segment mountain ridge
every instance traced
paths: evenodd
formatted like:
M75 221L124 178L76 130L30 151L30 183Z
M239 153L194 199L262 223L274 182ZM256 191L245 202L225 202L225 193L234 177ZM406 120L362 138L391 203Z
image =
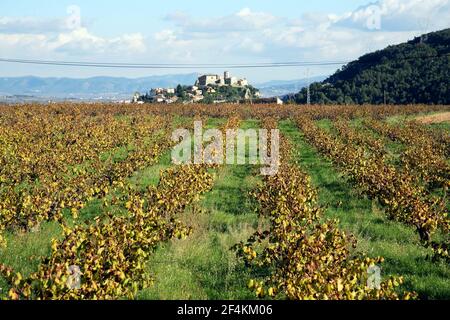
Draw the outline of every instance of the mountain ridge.
M0 77L0 94L9 95L28 95L54 97L69 97L73 96L84 97L107 95L113 96L118 95L130 96L136 91L146 92L153 87L175 87L178 83L192 84L198 76L197 72L188 74L166 75L151 76L136 78L116 77L100 76L85 78L53 77L40 77L34 76L12 77Z

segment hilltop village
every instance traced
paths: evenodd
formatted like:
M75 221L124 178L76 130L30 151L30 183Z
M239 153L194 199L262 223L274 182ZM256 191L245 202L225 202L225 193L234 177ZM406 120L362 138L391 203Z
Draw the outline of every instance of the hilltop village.
M136 93L133 98L133 103L164 103L169 104L177 102L186 104L191 103L215 103L238 102L244 102L246 101L258 103L283 103L280 99L276 98L270 99L261 99L259 90L250 85L246 79L233 76L226 70L223 75L211 74L206 74L199 76L194 85L188 86L179 85L175 88L154 88L144 95Z

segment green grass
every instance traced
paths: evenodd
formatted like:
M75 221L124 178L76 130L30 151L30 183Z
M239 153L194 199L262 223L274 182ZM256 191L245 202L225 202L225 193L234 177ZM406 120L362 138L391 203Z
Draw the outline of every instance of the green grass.
M431 128L438 129L447 132L449 135L450 133L450 122L443 122L441 123L429 124L428 126Z
M39 229L34 232L22 233L17 233L7 232L6 237L8 244L7 248L0 249L0 263L11 267L16 271L26 276L37 270L40 261L51 253L51 243L50 239L54 238L56 239L60 237L63 230L58 222L43 222ZM7 293L9 289L5 280L0 275L0 299L3 297L7 298Z
M254 295L246 287L247 283L251 276L244 266L236 258L230 247L239 242L246 239L254 232L258 225L258 219L249 200L247 193L255 187L260 180L253 174L256 167L248 165L227 165L221 167L215 172L216 176L214 188L208 192L197 206L196 210L190 209L181 217L184 222L193 227L193 234L186 239L173 241L160 247L152 258L148 265L149 271L155 278L155 285L144 290L138 295L138 299L253 299ZM244 121L241 128L252 128L257 125L257 121ZM212 123L208 121L208 127L218 124L214 119Z
M400 223L388 220L383 211L376 202L359 195L336 170L328 160L319 155L315 149L305 142L303 135L297 129L294 123L290 121L282 121L279 128L294 144L299 152L298 160L301 166L312 178L314 185L318 188L320 204L326 208L325 215L330 218L339 218L341 227L356 235L358 242L357 250L372 256L383 256L386 260L382 267L383 275L402 275L405 279L404 289L417 291L422 299L450 299L450 267L443 262L432 262L427 259L428 251L421 246L416 231Z
M250 276L243 266L237 260L229 247L247 238L254 230L257 225L257 217L251 210L247 210L239 203L245 200L245 193L253 187L255 181L249 180L243 184L238 174L234 174L238 166L227 166L219 170L214 190L206 194L196 210L189 210L180 218L193 228L193 234L184 240L176 240L161 246L152 257L148 266L149 272L155 276L155 285L144 290L138 295L138 299L249 299L254 297L246 287ZM223 197L223 191L227 192L226 198ZM243 165L239 170L245 170Z
M204 122L203 125L204 129L215 129L219 128L226 123L227 120L224 118L208 118L206 125Z
M129 182L134 185L142 189L147 188L150 184L155 186L158 184L160 177L160 172L170 167L171 165L171 150L167 150L169 151L164 152L160 158L157 164L148 167L140 171L136 172L129 178Z
M334 132L334 129L332 121L329 119L323 119L316 121L316 125L321 128L327 130L329 132Z

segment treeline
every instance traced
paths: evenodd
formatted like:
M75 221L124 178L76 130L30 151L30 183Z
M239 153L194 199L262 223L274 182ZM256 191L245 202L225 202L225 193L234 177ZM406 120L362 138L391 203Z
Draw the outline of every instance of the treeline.
M441 31L430 33L403 44L388 47L383 50L367 54L348 64L324 81L311 84L310 89L311 102L315 104L412 104L420 103L431 104L450 104L450 28ZM299 93L290 98L301 105L307 103L307 89L303 88Z
M204 92L204 98L203 103L209 104L215 101L238 102L245 99L253 99L257 97L259 90L250 85L243 87L237 87L227 86L215 87L216 92Z

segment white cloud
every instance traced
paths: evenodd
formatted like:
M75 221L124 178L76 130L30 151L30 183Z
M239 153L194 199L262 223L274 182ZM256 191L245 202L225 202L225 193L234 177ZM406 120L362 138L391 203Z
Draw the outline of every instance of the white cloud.
M32 34L41 33L60 32L64 32L68 30L65 19L39 19L32 17L0 17L0 33L17 34Z
M130 34L125 34L117 38L113 38L110 42L110 44L112 44L117 47L121 48L125 48L125 50L130 50L135 53L145 53L147 49L145 42L145 37L140 33L134 33Z
M175 42L177 39L177 37L174 30L166 29L164 30L163 30L154 34L154 36L155 40L163 42L169 44Z
M257 41L257 40L249 38L244 38L246 39L243 39L239 46L239 48L242 48L243 50L252 52L257 53L263 52L265 45L262 43Z
M184 12L176 12L166 16L166 20L173 23L172 29L159 31L154 37L166 48L161 47L159 52L167 51L166 57L174 56L173 51L180 50L190 52L185 56L195 61L208 62L234 62L303 61L350 61L366 53L381 49L389 45L400 43L411 39L423 33L450 27L449 0L382 0L375 3L380 9L381 27L375 31L368 28L368 22L371 18L373 4L358 8L353 11L341 15L334 13L307 13L295 19L289 19L278 17L266 12L259 12L248 8L244 8L230 15L206 18L192 17ZM329 66L326 70L318 69L317 74L332 72L335 66ZM424 27L424 21L435 21L438 16L437 22Z
M207 18L192 17L182 12L176 12L166 16L166 20L174 23L174 28L156 33L155 38L166 43L176 44L183 39L189 42L183 44L190 46L194 55L203 56L203 52L214 54L226 53L226 58L247 56L257 59L285 60L285 58L293 56L298 58L312 57L316 60L353 59L369 51L380 49L388 45L405 41L422 33L449 27L450 7L450 0L382 0L342 15L334 13L307 13L296 19L285 19L266 12L260 12L245 8L226 16ZM368 25L373 14L373 5L379 8L381 23L379 30L369 30ZM434 21L436 16L440 18L433 24L424 25L426 21Z
M358 9L343 16L337 23L337 25L352 28L367 29L367 21L371 18L373 14L380 14L380 24L381 30L388 31L420 31L425 33L431 30L437 30L449 27L450 15L450 0L381 0L372 4L358 8ZM374 12L371 8L378 8L378 12Z
M93 35L85 28L79 28L67 33L60 33L56 39L48 39L47 46L48 44L49 49L61 52L66 52L74 54L87 54L122 53L126 52L133 53L142 53L146 51L146 47L144 38L140 33L130 34L125 34L114 38L108 39Z
M259 12L254 12L248 8L244 8L232 15L212 18L194 18L182 12L177 12L167 15L165 19L168 21L174 22L176 26L182 29L184 33L216 33L239 32L247 32L261 29L272 25L280 20L280 19L269 13Z
M450 27L450 0L380 0L372 4L380 8L380 30L368 30L367 21L373 13L368 9L370 5L358 8L351 12L340 14L329 12L303 14L294 19L290 19L251 8L243 8L231 14L212 17L204 17L192 16L180 11L172 12L165 17L165 26L159 30L153 30L147 34L135 33L106 37L95 34L83 25L69 30L66 19L39 20L32 18L22 18L0 17L0 51L2 56L26 58L65 59L75 58L80 55L89 56L89 60L113 61L117 60L146 62L150 61L171 63L235 63L248 62L350 60L354 59L365 53L383 48L388 45L403 42L423 33ZM321 74L331 72L335 66L331 66ZM278 72L298 72L284 69Z
M0 48L2 48L2 52L15 52L16 56L23 57L28 55L45 54L50 55L53 53L64 53L72 55L84 55L88 54L95 55L107 53L109 54L118 53L142 53L146 51L145 37L139 33L129 34L125 34L112 38L106 38L95 35L89 32L87 28L81 27L72 30L64 29L65 23L56 24L58 27L45 32L45 28L41 28L30 30L24 28L35 23L31 22L22 26L24 32L13 32L12 28L6 32L0 31ZM52 22L47 23L40 26L46 25L51 26ZM17 19L15 23L23 20ZM9 20L4 18L2 21Z

